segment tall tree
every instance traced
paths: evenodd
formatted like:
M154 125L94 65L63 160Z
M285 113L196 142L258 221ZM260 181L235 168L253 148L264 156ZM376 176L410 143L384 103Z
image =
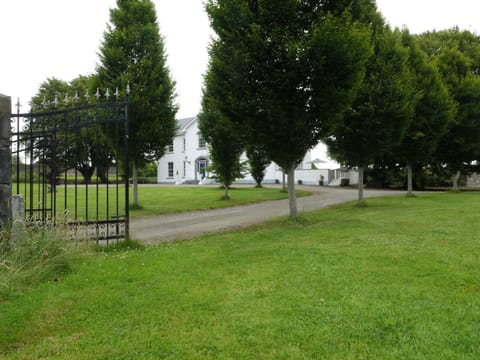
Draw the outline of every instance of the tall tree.
M337 2L327 2L321 6L318 1L285 0L279 1L224 0L208 0L206 7L213 28L217 35L214 45L222 48L218 60L221 64L216 71L220 71L219 80L231 96L222 102L220 111L232 121L239 123L246 132L247 143L261 146L269 158L287 171L289 179L288 183L290 218L297 219L294 173L296 163L302 159L308 150L317 144L320 139L328 135L355 95L364 73L364 66L370 52L366 27L359 23L364 20L364 13L375 9L375 2L367 0L353 0Z
M425 33L419 36L421 46L427 53L431 62L436 65L441 76L450 93L457 105L458 110L454 119L448 126L448 130L440 140L436 154L435 159L449 169L453 178L454 188L458 187L458 180L461 172L467 173L476 169L471 165L480 158L480 37L467 31L459 31L457 27L446 31Z
M412 195L413 187L413 167L428 164L436 151L438 143L447 130L448 126L455 116L456 106L441 78L433 65L427 62L426 55L420 48L414 37L405 29L402 33L402 43L409 50L408 65L417 101L415 103L413 119L409 126L401 144L393 151L393 157L402 160L407 166L407 193Z
M351 107L347 112L342 122L336 127L334 135L326 140L331 155L339 162L351 166L356 166L359 170L358 200L363 201L364 169L373 162L376 157L390 153L393 148L399 144L413 115L412 99L413 95L407 65L407 54L401 43L400 34L391 30L384 22L379 14L373 22L372 42L374 46L374 54L368 61L366 75L360 90Z
M210 151L211 167L214 172L214 176L223 186L225 191L222 199L226 200L230 199L229 194L229 188L235 179L243 177L242 168L240 157L244 150L243 142L241 138L240 133L227 117L218 110L216 98L210 97L207 90L204 94L202 105L202 110L199 116L199 121L198 125L203 137L207 143ZM211 78L216 74L209 72L206 77L206 83L211 82Z
M246 155L247 155L250 172L252 176L256 183L256 187L262 187L262 182L264 178L265 174L265 169L269 166L271 162L268 158L263 149L259 146L249 145L246 149Z
M154 5L151 0L117 0L117 8L110 10L110 24L105 32L103 42L100 49L100 59L101 63L98 67L99 82L102 88L119 88L124 89L129 83L132 90L130 95L129 116L130 133L128 139L129 149L133 170L133 180L134 184L133 199L134 206L138 206L138 178L137 169L152 160L160 158L164 153L166 147L172 140L175 134L176 128L175 116L177 108L174 102L174 83L171 78L167 67L163 41L160 35Z

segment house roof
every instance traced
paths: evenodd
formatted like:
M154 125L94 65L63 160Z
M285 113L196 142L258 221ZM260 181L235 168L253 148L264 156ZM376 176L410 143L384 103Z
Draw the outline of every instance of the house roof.
M178 119L176 120L177 122L178 132L182 133L183 132L184 132L189 125L197 118L195 117L191 117L189 118Z

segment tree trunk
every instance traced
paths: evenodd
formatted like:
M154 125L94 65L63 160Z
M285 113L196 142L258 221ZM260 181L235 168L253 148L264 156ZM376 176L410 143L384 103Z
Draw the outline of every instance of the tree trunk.
M287 190L286 185L286 180L285 171L282 167L282 191L286 191Z
M224 194L223 199L226 200L230 199L229 194L229 186L225 185L224 186Z
M407 195L412 195L413 193L413 176L412 165L409 163L407 163Z
M454 191L458 191L458 182L460 178L461 174L460 170L459 172L458 170L455 175L453 177L453 189Z
M137 167L135 161L132 162L133 182L133 205L134 207L138 207L138 174Z
M295 164L296 163L292 164L288 172L288 196L289 200L290 218L293 220L297 220L298 215L295 188Z
M359 202L363 201L364 197L363 191L364 177L364 167L362 166L361 165L358 169L359 174L358 185L358 200Z

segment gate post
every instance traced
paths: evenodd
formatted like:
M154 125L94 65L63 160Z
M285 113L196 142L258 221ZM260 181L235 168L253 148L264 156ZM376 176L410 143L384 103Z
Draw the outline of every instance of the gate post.
M11 151L10 147L11 141L11 125L10 121L11 111L11 98L0 94L0 228L1 228L12 219L10 204L12 176L11 171Z

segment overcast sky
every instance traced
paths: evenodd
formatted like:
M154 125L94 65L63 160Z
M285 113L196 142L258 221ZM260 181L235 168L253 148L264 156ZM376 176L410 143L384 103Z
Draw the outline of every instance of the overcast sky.
M29 111L28 101L36 92L40 84L49 77L54 77L68 81L80 75L84 75L94 72L98 59L98 51L109 16L109 9L115 6L116 0L0 0L0 29L1 33L0 70L0 93L11 96L14 104L19 96L22 106L21 111ZM207 17L203 10L203 0L154 0L161 32L165 40L168 65L172 76L176 82L177 101L180 107L178 117L187 117L196 115L200 107L202 77L208 60L207 47L211 33ZM429 30L450 28L457 25L461 28L477 32L480 27L480 0L381 0L377 0L378 8L391 25L401 27L405 25L415 34Z

